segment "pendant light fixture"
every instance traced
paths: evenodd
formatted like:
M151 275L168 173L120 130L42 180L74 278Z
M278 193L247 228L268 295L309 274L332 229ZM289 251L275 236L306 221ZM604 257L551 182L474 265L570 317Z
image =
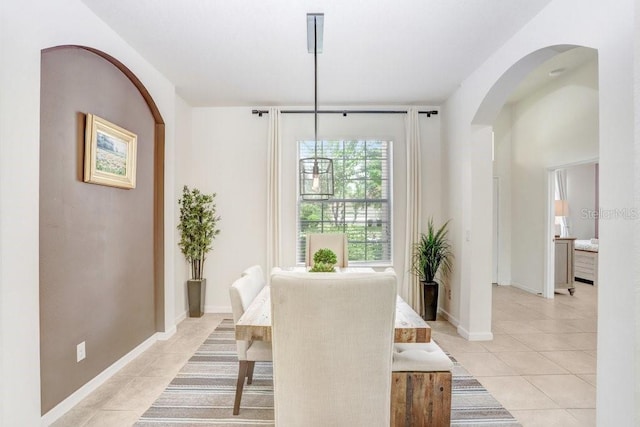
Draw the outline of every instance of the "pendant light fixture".
M318 52L322 52L323 30L324 14L311 13L307 15L307 36L308 52L314 54L314 80L315 84L314 103L314 157L300 159L299 166L300 181L299 185L300 191L300 195L303 200L327 200L333 196L334 192L334 181L333 160L325 157L318 157L318 114L317 91L317 56Z

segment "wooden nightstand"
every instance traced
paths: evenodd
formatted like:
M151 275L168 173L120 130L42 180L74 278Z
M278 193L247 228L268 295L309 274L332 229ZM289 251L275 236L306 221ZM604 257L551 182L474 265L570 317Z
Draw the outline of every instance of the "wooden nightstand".
M573 295L575 290L574 283L574 248L575 238L569 237L557 237L554 239L555 243L555 289L568 289L570 295Z

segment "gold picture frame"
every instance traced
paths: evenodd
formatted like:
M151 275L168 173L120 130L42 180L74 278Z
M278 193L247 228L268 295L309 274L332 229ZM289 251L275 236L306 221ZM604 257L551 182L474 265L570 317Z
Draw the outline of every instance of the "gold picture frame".
M93 114L86 114L84 170L84 182L129 189L136 188L136 169L137 135L123 128Z

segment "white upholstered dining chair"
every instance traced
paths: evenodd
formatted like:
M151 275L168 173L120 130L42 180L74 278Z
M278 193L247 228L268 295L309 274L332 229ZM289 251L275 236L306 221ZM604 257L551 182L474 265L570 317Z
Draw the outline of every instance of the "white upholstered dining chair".
M262 267L259 265L252 265L246 269L242 272L241 276L250 276L255 282L255 286L259 286L260 290L264 287L266 283L264 273Z
M271 304L274 375L274 393L275 425L284 427L293 426L319 427L330 426L390 426L391 365L396 301L396 277L394 273L305 273L282 271L271 275Z
M256 361L272 361L272 356L271 343L263 341L250 341L236 340L237 354L238 355L239 367L233 413L238 416L245 379L247 380L247 384L252 384L254 366ZM229 289L234 321L235 324L265 285L264 277L257 274L262 272L255 269L248 269L243 276L236 280Z
M340 233L309 233L306 238L306 254L305 258L306 266L313 266L313 255L320 249L327 248L332 250L336 254L337 260L336 266L343 268L348 266L348 240L346 234Z

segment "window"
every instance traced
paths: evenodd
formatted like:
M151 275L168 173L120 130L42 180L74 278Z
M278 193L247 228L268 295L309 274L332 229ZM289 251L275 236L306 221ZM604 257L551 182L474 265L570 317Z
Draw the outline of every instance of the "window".
M349 264L388 264L392 262L391 245L392 239L390 186L391 175L390 164L391 142L376 140L331 140L318 142L317 153L318 157L328 157L334 160L334 178L335 192L332 199L324 201L311 201L298 199L298 262L305 263L306 233L346 233L349 244ZM314 156L314 141L298 141L298 159Z

